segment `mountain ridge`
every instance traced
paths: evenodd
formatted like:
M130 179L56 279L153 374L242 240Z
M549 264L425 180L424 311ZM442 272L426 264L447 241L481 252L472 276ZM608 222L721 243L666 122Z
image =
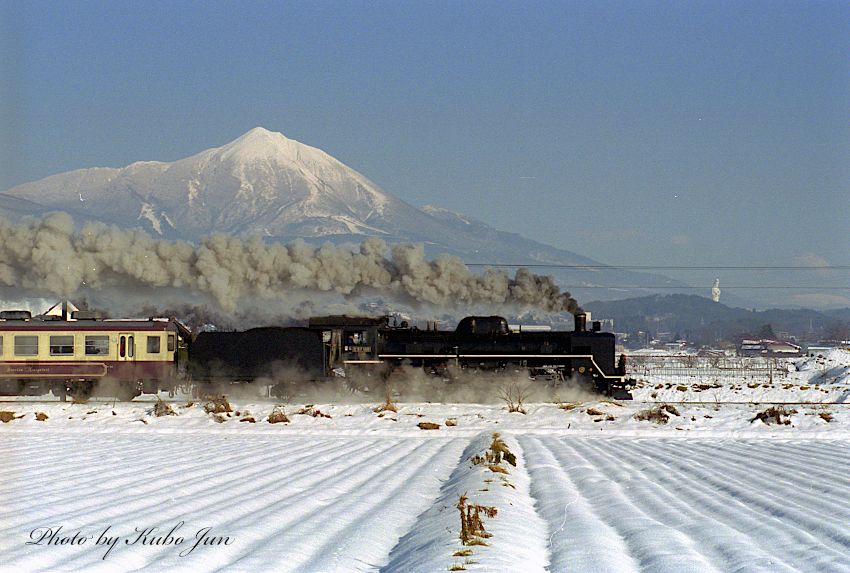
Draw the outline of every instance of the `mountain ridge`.
M96 220L127 228L141 227L157 237L197 242L200 237L215 233L261 236L268 240L286 241L298 238L314 242L355 243L373 235L391 243L423 243L429 257L446 251L470 263L598 265L593 259L494 228L474 218L436 206L416 207L381 189L377 184L323 151L258 126L230 142L172 162L138 161L121 168L97 167L66 172L14 187L0 195L0 210L29 214L56 209L68 212L80 221ZM588 287L595 298L601 295L597 285L654 284L667 288L683 284L663 276L609 269L563 269L553 273L561 283ZM609 291L609 295L618 296L652 291L641 288Z

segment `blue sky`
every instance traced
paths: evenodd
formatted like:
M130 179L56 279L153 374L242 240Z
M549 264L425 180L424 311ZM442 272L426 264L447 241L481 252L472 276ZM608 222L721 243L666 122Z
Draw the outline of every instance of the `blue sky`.
M259 125L325 150L396 195L416 205L433 204L471 215L496 226L612 264L727 265L850 264L850 4L843 2L287 2L2 2L0 10L0 122L0 189L75 168L125 165L137 160L175 160L224 143Z

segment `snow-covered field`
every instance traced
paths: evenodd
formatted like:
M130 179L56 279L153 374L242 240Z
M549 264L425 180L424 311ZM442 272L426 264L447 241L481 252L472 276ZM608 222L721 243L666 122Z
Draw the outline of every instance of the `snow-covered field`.
M412 571L850 571L850 404L846 404L848 364L840 361L825 368L801 369L801 378L761 389L758 400L808 402L814 385L829 404L780 405L774 416L756 417L770 405L746 403L740 380L727 380L699 403L672 403L654 412L653 420L641 420L654 405L641 402L530 403L525 414L507 412L503 405L401 403L397 412L375 412L372 404L320 404L299 414L305 404L284 405L289 423L269 424L275 403L234 401L231 415L206 413L203 403L172 402L175 415L156 417L153 402L68 404L22 401L0 405L16 417L0 426L0 570L7 571ZM660 382L652 379L637 395L645 400ZM691 402L705 391L687 390L678 402ZM734 397L737 404L724 404L713 396ZM422 422L439 424L438 430L419 429ZM467 520L463 544L460 505ZM679 390L664 387L670 398Z

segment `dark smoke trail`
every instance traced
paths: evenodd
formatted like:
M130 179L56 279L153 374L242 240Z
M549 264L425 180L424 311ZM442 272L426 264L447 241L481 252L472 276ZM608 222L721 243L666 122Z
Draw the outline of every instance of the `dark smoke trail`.
M329 244L316 248L299 241L286 245L220 235L204 237L197 246L181 241L156 240L140 230L122 230L114 226L87 224L78 232L71 217L63 212L14 224L0 219L0 284L70 297L84 290L125 292L153 288L176 290L207 296L227 312L248 301L284 299L294 290L350 296L371 291L401 302L419 302L445 307L478 304L576 312L576 301L556 285L551 277L542 277L520 268L512 278L503 272L491 269L476 275L457 257L444 255L426 261L423 246L397 245L389 249L381 239L367 238L356 252Z

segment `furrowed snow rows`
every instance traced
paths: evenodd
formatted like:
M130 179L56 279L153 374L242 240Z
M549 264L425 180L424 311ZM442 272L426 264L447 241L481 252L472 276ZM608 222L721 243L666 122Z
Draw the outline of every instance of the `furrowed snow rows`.
M847 499L846 469L850 461L845 442L772 443L707 440L649 440L540 438L526 435L519 440L524 449L532 483L532 492L551 531L552 571L730 571L747 570L792 571L847 571L850 566L850 504Z
M435 497L441 479L451 470L466 440L273 439L261 441L195 435L145 440L138 437L99 438L99 444L83 445L84 437L23 445L26 457L16 455L7 441L2 455L17 467L4 471L0 497L4 519L0 537L4 560L0 568L19 571L88 569L130 570L142 567L175 570L217 570L223 562L237 570L332 571L356 569L355 564L381 563L397 539ZM113 533L132 540L136 528L155 526L161 536L181 520L186 524L178 533L191 536L199 529L211 525L222 535L232 535L237 542L180 559L177 554L195 540L187 540L183 546L119 546L104 560L91 539L86 546L35 547L24 545L33 529L63 525L65 535L78 531L95 536L109 524ZM74 451L86 452L77 459L67 454Z
M480 571L850 571L850 484L846 478L850 457L847 439L770 439L641 437L570 435L521 427L529 416L501 420L502 432L460 426L431 432L418 430L416 415L385 422L372 412L297 422L288 427L214 424L208 428L184 413L163 423L138 424L109 415L95 433L59 421L58 408L54 427L38 422L4 433L0 448L0 571L232 570L429 572L459 570ZM26 545L35 530L61 527L61 536L93 536L83 545ZM183 545L128 543L145 527L158 527L149 537L163 536L180 522ZM231 543L201 547L181 557L194 543L197 531L209 527L208 535L230 537ZM94 542L106 527L122 541L111 550Z

